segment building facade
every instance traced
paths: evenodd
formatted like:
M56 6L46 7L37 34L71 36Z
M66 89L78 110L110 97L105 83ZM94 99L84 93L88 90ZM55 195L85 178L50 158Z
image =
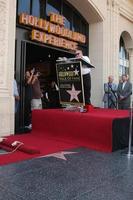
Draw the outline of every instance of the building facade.
M48 44L43 44L37 41L30 41L28 34L31 29L31 23L29 27L19 23L20 14L25 13L34 17L40 17L41 12L41 18L47 19L48 11L56 12L58 9L58 14L66 17L65 26L74 32L77 32L86 37L86 43L83 43L84 37L79 37L82 41L79 45L88 56L95 67L91 72L92 80L92 104L98 107L102 107L103 85L107 80L108 75L113 75L115 79L115 83L119 81L119 77L124 73L129 73L130 80L133 82L133 0L83 0L81 5L81 0L62 0L60 6L56 5L55 1L50 0L44 1L35 1L44 5L46 7L41 6L42 10L40 8L37 13L37 7L34 8L34 0L31 1L19 0L6 1L0 0L0 24L1 22L0 31L0 49L1 47L0 56L0 123L0 136L6 136L4 135L14 134L14 107L13 86L14 73L16 73L16 78L20 85L20 92L23 93L21 85L24 77L24 73L26 66L33 63L33 58L39 51L39 55L47 52L47 56L51 57L52 55L56 55L55 60L59 55L66 56L72 56L73 52L71 48L74 48L75 43L67 44L65 49L60 47L55 46ZM30 2L30 11L28 5L24 2ZM38 61L42 62L42 57L38 57ZM23 116L21 116L19 121L23 121ZM22 103L20 107L24 107Z

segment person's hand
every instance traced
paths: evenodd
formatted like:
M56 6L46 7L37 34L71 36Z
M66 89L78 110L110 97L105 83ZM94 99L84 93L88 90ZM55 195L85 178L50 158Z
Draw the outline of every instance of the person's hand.
M38 79L38 75L36 74L33 75L33 76L35 80Z
M75 54L75 57L78 58L82 58L83 54L81 50L77 50Z
M35 71L34 67L31 71L32 76L33 75Z
M124 98L125 97L121 95L120 98L120 100L123 100Z

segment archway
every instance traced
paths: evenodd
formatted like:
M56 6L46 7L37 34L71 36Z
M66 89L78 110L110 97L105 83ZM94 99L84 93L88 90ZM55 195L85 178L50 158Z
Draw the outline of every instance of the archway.
M87 21L89 23L96 23L102 21L103 21L104 17L102 13L101 13L99 9L93 2L94 1L84 0L84 2L81 7L81 0L67 0L68 2L76 8Z
M125 44L125 48L128 49L132 49L133 47L133 39L130 34L131 33L126 32L128 31L124 31L121 33L121 37L123 38Z
M121 76L123 74L130 74L130 79L132 76L132 69L133 65L132 67L133 59L133 40L131 36L127 31L123 31L120 36L119 45L119 76Z

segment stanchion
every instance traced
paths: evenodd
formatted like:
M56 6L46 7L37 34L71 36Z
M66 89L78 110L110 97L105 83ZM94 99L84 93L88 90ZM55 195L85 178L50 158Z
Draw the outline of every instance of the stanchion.
M123 154L127 155L128 159L129 158L133 157L132 146L132 127L133 113L133 101L131 104L130 113L130 117L129 130L129 136L128 149L127 151L123 152L122 153L122 154L125 153Z

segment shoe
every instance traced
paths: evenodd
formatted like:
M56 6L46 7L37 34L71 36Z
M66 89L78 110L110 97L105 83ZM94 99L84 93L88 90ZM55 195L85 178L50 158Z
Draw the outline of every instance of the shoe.
M32 124L31 124L27 127L30 129L32 129Z
M32 124L27 125L29 126L25 126L26 129L32 129Z

